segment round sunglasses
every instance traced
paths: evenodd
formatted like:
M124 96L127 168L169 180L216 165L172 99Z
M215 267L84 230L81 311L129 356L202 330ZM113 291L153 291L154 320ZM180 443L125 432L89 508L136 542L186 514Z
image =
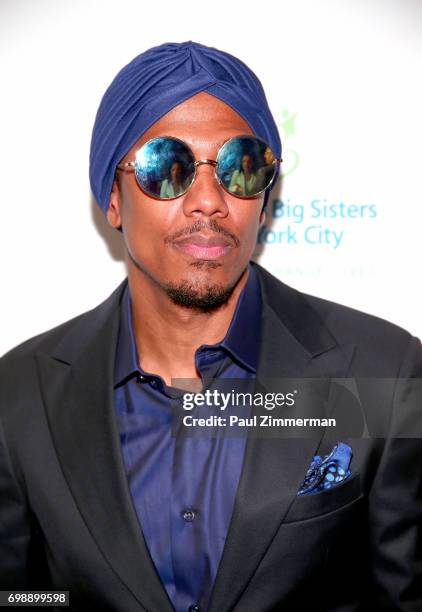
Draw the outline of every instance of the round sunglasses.
M241 135L229 139L222 144L215 160L204 159L196 160L190 147L180 139L170 136L163 136L152 139L143 144L136 153L134 162L122 162L116 166L121 171L134 172L138 185L147 195L159 200L170 200L185 194L195 181L197 169L200 165L209 164L214 166L216 180L230 194L243 199L255 198L264 192L272 185L282 160L276 157L268 143L257 137L248 135Z

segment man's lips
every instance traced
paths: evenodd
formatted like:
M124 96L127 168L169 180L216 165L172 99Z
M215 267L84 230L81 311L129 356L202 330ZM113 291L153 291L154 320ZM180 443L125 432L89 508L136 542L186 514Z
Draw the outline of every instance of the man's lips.
M173 241L174 246L184 252L189 254L195 258L212 260L223 256L231 250L232 246L228 239L222 236L210 235L198 234L192 234L180 240Z

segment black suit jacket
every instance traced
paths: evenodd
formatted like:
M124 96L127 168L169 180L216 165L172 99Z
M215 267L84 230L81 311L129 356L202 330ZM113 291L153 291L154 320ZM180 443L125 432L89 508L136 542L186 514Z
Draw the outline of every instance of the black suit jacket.
M123 284L99 307L19 346L0 360L0 585L1 589L34 587L70 590L72 610L171 612L172 607L151 560L133 506L122 459L113 403L113 364ZM249 437L232 519L212 595L209 612L329 611L333 612L422 611L422 439L395 439L395 429L402 402L395 386L386 384L384 391L369 400L385 415L386 437L346 440L353 447L352 476L337 487L314 495L300 497L296 494L314 454L328 452L336 441L326 429L318 438L292 439L287 435L269 439ZM422 375L421 343L403 330L377 318L294 291L256 265L263 293L262 337L257 377L323 378L352 376L394 379Z

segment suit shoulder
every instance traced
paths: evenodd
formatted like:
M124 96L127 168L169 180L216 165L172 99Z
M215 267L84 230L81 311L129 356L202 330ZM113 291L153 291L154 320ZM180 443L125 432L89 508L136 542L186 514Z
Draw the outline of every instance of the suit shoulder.
M0 375L2 378L15 368L23 366L28 360L32 360L35 354L39 352L44 352L48 353L54 350L60 343L65 338L77 333L83 342L84 330L92 329L94 326L102 324L100 323L111 309L119 303L119 299L127 282L125 280L108 298L99 305L94 308L79 315L25 341L10 350L0 358Z
M387 320L334 302L313 296L303 294L304 298L329 330L339 344L355 344L355 374L365 376L370 372L374 376L384 377L397 376L401 370L406 373L412 371L414 375L420 376L422 372L422 350L420 341L403 328Z
M357 361L362 365L362 370L383 376L386 371L389 376L398 372L401 364L410 351L413 358L420 362L422 352L419 340L413 337L408 331L393 323L381 318L338 303L304 293L286 285L263 268L257 266L264 293L264 299L273 309L298 339L304 343L313 347L315 343L309 338L310 334L317 339L323 335L328 343L327 333L337 345L355 345Z
M373 338L386 336L396 341L408 342L412 335L408 331L394 323L377 316L361 311L345 305L307 294L302 294L304 298L317 313L321 319L334 333L343 336L347 336L350 341L355 340L363 335L365 338L369 335Z
M81 314L37 335L30 338L19 344L11 349L0 358L0 367L9 363L31 357L37 352L47 350L54 347L72 328L76 324L93 311L91 310Z

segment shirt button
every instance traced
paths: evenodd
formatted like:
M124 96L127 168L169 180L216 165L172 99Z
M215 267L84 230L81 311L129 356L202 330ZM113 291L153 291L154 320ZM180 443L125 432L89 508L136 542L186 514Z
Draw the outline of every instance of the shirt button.
M188 611L189 612L200 612L200 609L198 605L196 604L189 606Z
M185 510L182 515L184 520L187 522L192 522L195 518L195 512L192 510ZM193 607L191 605L191 609L192 608L193 611Z
M142 375L138 375L137 378L137 382L140 383L144 382L146 379L146 377Z

